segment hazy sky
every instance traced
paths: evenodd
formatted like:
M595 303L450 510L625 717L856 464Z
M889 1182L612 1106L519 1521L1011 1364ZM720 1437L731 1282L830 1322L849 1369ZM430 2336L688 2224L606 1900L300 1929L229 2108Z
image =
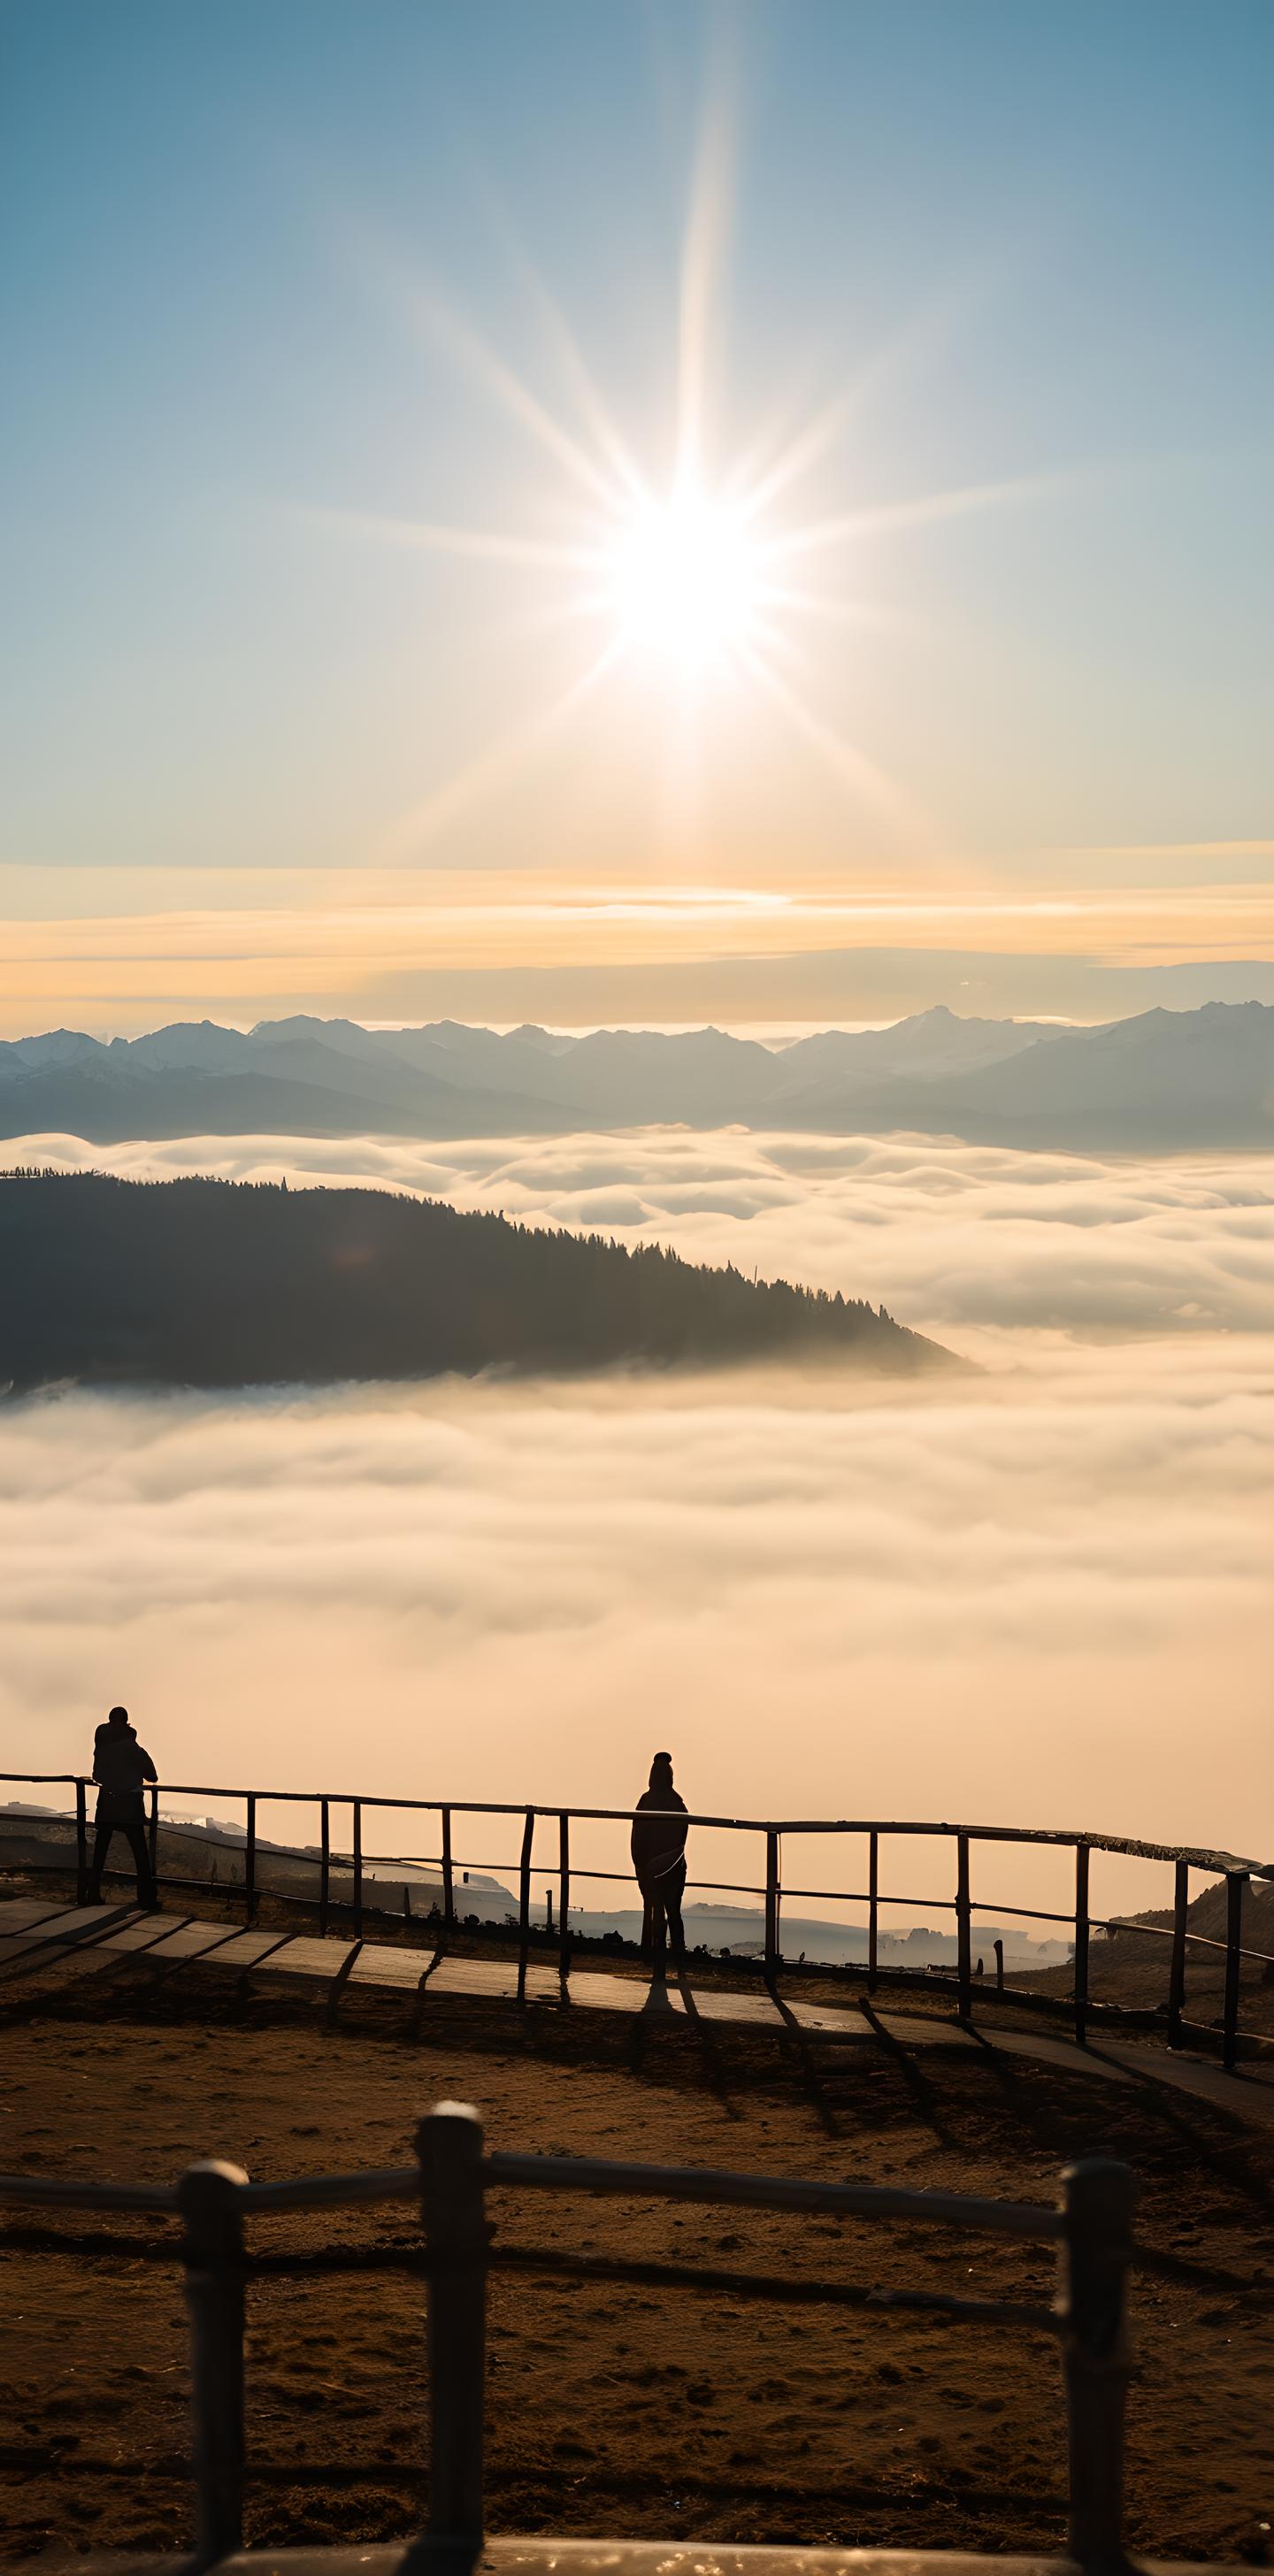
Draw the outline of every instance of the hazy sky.
M887 1007L937 997L1019 1008L1103 1013L1095 976L1195 961L1220 994L1216 961L1274 959L1268 745L1274 18L1266 0L1074 0L1055 10L994 0L749 0L746 7L509 0L422 7L417 0L10 0L2 18L0 326L5 351L3 768L0 1027L139 1027L176 1014L245 1018L292 1007L414 1014L696 1017L741 972L744 1016L881 1016L872 951L902 955Z

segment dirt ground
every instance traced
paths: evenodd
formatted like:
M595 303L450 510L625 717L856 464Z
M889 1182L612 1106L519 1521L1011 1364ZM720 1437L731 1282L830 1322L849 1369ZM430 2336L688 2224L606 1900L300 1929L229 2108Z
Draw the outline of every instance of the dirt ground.
M168 2182L196 2155L225 2154L260 2178L408 2162L414 2115L443 2096L477 2104L492 2144L1052 2200L1067 2157L1102 2150L1126 2157L1139 2176L1141 2240L1212 2279L1137 2279L1131 2304L1136 2370L1129 2411L1129 2543L1155 2557L1268 2558L1274 2517L1274 2210L1269 2199L1274 2138L1186 2096L955 2052L823 2048L712 2024L669 2027L540 2008L408 2002L346 1990L337 2008L107 1964L93 1977L7 1979L1 1991L4 2169ZM495 2275L491 2284L488 2515L491 2530L1020 2550L1061 2545L1065 2479L1059 2361L1049 2339L900 2315L764 2305L727 2296ZM186 2341L179 2272L127 2251L164 2222L104 2221L125 2259L85 2263L13 2242L22 2212L9 2211L1 2236L7 2330L0 2380L4 2547L11 2557L186 2546L190 2529ZM409 2530L423 2507L423 2292L410 2277L385 2275L263 2281L249 2290L250 2540L381 2539ZM947 2232L690 2207L502 2196L491 2208L504 2241L1046 2302L1054 2288L1051 2250ZM409 2208L253 2222L254 2249L413 2241Z

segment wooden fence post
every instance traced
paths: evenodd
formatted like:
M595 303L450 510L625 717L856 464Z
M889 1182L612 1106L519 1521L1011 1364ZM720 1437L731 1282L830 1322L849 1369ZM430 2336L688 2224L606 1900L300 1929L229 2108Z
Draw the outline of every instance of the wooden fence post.
M76 1781L76 1905L81 1908L85 1902L88 1871L86 1798L85 1781L81 1778Z
M1090 1847L1081 1841L1076 1844L1074 1988L1074 2030L1076 2043L1081 2046L1086 2044L1089 1985L1089 1887Z
M1226 1872L1227 1917L1223 2033L1223 2062L1226 2069L1232 2071L1238 2059L1238 2028L1240 1989L1243 1895L1247 1881L1246 1872Z
M774 1827L766 1827L765 1931L765 1971L767 1978L772 1979L777 1975L780 1964L779 1914L780 1904L779 1871L779 1835Z
M1188 1920L1190 1871L1188 1862L1178 1860L1175 1865L1174 1911L1168 2002L1168 2046L1179 2046L1185 2001L1187 1924Z
M455 1921L451 1830L452 1822L450 1807L444 1807L441 1812L441 1859L443 1883L443 1899L444 1925L447 1930L453 1929Z
M477 2113L466 2105L444 2101L418 2123L416 2134L428 2268L427 2342L430 2422L429 2510L426 2531L408 2551L399 2574L429 2569L431 2576L470 2576L483 2547L483 2469L485 2309L488 2236L482 2168L483 2132Z
M330 1892L330 1819L329 1800L325 1797L320 1801L321 1813L319 1928L320 1936L326 1935L328 1929Z
M878 1979L878 1887L879 1839L877 1831L873 1829L869 1836L869 1909L868 1932L868 1990L875 1991Z
M187 2229L183 2252L186 2294L191 2323L191 2372L196 2510L195 2566L210 2567L242 2547L244 2464L244 2289L241 2191L249 2177L239 2167L221 2161L205 2161L188 2168L178 2183L178 2204Z
M352 1807L353 1897L355 1938L361 1939L363 1928L362 1839L361 1801L353 1800Z
M568 1977L570 1968L569 1912L570 1878L569 1814L563 1810L559 1815L559 1972L562 1978Z
M1059 2254L1060 2276L1058 2305L1063 2324L1063 2357L1068 2423L1069 2477L1068 2555L1090 2576L1119 2576L1128 2564L1122 2542L1123 2425L1129 2366L1124 2320L1125 2280L1132 2247L1133 2178L1127 2166L1110 2159L1089 2159L1068 2167L1064 2173L1064 2232Z
M254 1920L256 1905L256 1795L248 1794L246 1804L245 1875L245 1920L250 1925Z
M972 2003L972 1982L971 1969L969 1836L962 1831L957 1834L957 1883L956 1906L958 1949L959 2016L962 2021L970 2016Z
M530 1889L532 1850L535 1818L533 1808L526 1809L520 1863L520 1946L524 1955L529 1945L530 1921Z

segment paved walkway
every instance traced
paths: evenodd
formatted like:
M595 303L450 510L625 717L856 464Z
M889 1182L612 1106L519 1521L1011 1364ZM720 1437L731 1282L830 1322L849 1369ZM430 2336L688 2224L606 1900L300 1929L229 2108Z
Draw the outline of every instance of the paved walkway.
M547 1963L452 1958L438 1951L231 1928L194 1917L142 1914L129 1905L76 1909L33 1898L0 1901L0 1976L56 1968L58 1983L135 1957L173 1973L194 1963L330 1991L362 1986L418 1997L423 2004L452 1997L603 2011L648 2019L677 2018L797 2033L811 2043L970 2051L1048 2063L1107 2083L1167 2085L1254 2121L1274 2125L1274 2065L1229 2075L1214 2061L1169 2051L1161 2045L1102 2037L1085 2048L1050 2033L1009 2029L992 2017L967 2023L881 2004L836 2007L761 1991L731 1992L683 1976L665 1984L583 1967L564 1979Z

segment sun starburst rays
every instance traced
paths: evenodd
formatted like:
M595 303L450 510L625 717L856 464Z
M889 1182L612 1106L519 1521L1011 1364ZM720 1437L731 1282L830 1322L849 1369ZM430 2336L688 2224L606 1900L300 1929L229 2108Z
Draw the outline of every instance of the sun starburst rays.
M818 473L825 490L828 462L889 352L866 359L847 386L820 402L777 398L769 419L725 454L714 342L727 226L731 137L721 116L704 131L685 223L673 352L676 396L666 474L643 470L548 287L523 256L518 261L527 300L570 403L564 418L476 328L427 293L411 296L412 317L551 465L570 497L546 502L538 526L490 528L362 513L310 513L374 541L468 563L475 582L502 579L498 624L530 636L579 631L580 664L545 705L485 748L394 825L389 840L398 852L434 838L626 672L643 680L634 721L662 723L664 767L688 777L699 716L737 704L741 720L766 707L875 817L910 835L918 810L906 791L818 704L826 683L828 632L902 631L916 622L868 595L860 560L879 538L1037 499L1049 487L1037 477L964 485L798 519L791 510L798 487ZM823 636L822 670L801 646Z

